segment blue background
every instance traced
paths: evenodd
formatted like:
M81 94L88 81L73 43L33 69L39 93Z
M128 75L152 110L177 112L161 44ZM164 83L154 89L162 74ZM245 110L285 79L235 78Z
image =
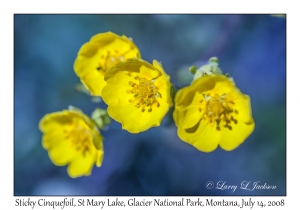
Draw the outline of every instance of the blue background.
M20 195L286 195L286 18L268 15L156 15L14 15L14 195ZM188 85L192 78L188 70L191 65L203 65L211 56L218 56L221 70L233 77L238 88L244 93L250 95L253 115L256 125L254 132L243 144L233 151L227 152L219 148L212 153L203 153L179 139L171 117L172 111L165 117L161 126L136 135L127 132L115 121L102 133L105 138L104 144L105 154L102 167L94 168L91 176L73 179L68 176L65 167L57 167L50 160L46 151L41 146L42 133L38 129L38 122L45 114L66 109L70 104L80 108L89 116L96 107L106 108L105 103L94 104L88 95L74 91L74 87L79 81L73 70L73 64L79 48L95 34L109 31L131 37L139 48L144 59L150 62L154 59L161 61L165 70L171 77L171 82L179 88ZM275 190L257 190L249 191L238 189L234 193L230 190L206 189L206 184L209 180L215 184L219 181L226 181L226 185L239 185L244 181L256 182L276 186Z

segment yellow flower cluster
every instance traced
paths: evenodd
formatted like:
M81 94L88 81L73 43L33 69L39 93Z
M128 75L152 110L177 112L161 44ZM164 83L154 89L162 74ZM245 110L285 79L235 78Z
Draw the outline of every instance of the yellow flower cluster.
M103 139L94 122L87 116L79 110L65 110L45 115L41 120L39 124L39 128L44 134L42 141L43 147L48 150L50 159L55 165L60 166L68 165L68 173L70 177L89 176L95 163L97 167L100 167L102 163L104 153L103 148Z
M178 135L183 141L192 145L199 150L205 152L211 152L219 146L223 149L229 151L237 147L253 132L254 126L251 110L250 98L239 91L232 79L224 75L218 67L205 65L195 74L195 78L191 85L180 89L174 98L171 94L173 87L168 76L159 62L154 59L152 65L141 58L139 50L131 39L124 36L119 36L111 32L106 32L94 36L80 48L74 64L74 71L92 96L101 96L103 100L108 106L107 112L111 118L122 124L122 129L126 130L131 133L139 133L159 125L173 104L173 99L175 106L173 116L175 123L178 128ZM45 115L41 120L39 127L44 134L42 142L45 149L49 151L49 156L53 163L59 166L68 165L68 173L72 178L90 174L94 164L99 167L102 163L103 155L103 138L99 131L99 121L90 118L77 109L72 109Z
M104 75L107 70L112 67L116 64L127 60L131 58L140 58L141 56L139 50L136 46L130 39L125 36L119 36L111 32L107 32L98 34L92 37L89 42L85 43L80 49L74 64L74 69L76 74L92 95L101 96L102 90L106 83L104 80Z
M178 128L178 136L184 141L192 145L202 152L210 152L216 149L219 144L222 149L229 151L234 149L240 145L252 132L254 128L254 121L252 117L251 110L250 100L249 96L245 95L240 92L229 78L223 75L212 74L203 76L193 81L191 85L178 91L175 100L175 109L173 116L175 122Z
M114 119L122 124L122 128L132 133L138 133L149 129L154 126L159 126L164 116L172 105L172 101L170 93L171 84L169 81L169 77L164 71L160 63L154 60L152 65L147 62L140 59L131 59L124 63L119 63L108 71L105 76L105 80L107 84L104 88L102 94L103 99L108 106L108 114Z
M147 130L152 127L159 126L162 120L172 105L172 99L170 93L171 84L170 78L165 72L160 63L154 60L152 65L141 59L139 50L133 42L125 36L119 36L111 32L107 32L93 36L90 41L82 46L75 61L74 66L75 73L77 74L82 82L93 95L102 96L103 100L108 106L108 113L110 117L122 124L122 128L132 133L138 133Z

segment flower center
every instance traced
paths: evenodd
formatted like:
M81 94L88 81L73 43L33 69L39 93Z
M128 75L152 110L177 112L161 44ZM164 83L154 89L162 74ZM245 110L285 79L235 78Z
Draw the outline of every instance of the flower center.
M152 106L155 105L157 106L155 107L159 107L160 105L156 98L160 97L161 99L161 95L158 90L160 90L154 85L155 80L150 80L150 81L144 78L141 78L137 76L133 79L138 80L138 84L134 82L130 81L129 84L132 88L131 90L127 90L126 93L131 94L133 94L133 99L130 99L129 102L135 104L135 108L136 107L141 109L143 113L147 107L149 113L152 111Z
M205 99L200 101L201 107L200 105L199 111L202 111L203 107L205 110L202 119L207 120L214 126L215 124L217 130L220 131L221 127L227 128L232 131L232 125L231 123L237 124L239 122L233 117L232 113L238 114L238 111L234 109L234 107L235 103L233 101L229 100L226 98L226 94L220 96L218 95L210 96L210 94L203 94Z
M90 129L84 122L80 122L79 119L77 122L73 122L73 123L69 125L63 130L65 134L65 139L69 140L70 138L72 147L75 147L76 150L83 153L84 156L87 151L90 151L92 145Z
M125 61L125 54L127 53L121 54L117 51L119 50L115 50L113 51L107 51L106 55L101 54L100 60L96 69L99 70L103 70L104 72L108 69L120 62Z

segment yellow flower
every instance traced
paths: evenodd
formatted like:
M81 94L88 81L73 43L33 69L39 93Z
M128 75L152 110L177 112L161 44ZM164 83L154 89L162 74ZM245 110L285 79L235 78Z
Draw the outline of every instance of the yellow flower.
M103 88L102 97L105 103L108 104L108 113L110 117L122 124L122 128L132 133L138 133L147 130L152 127L159 126L164 116L172 105L172 100L170 94L171 85L169 76L165 73L160 63L155 60L153 61L153 65L141 59L131 59L125 62L120 63L108 70L105 75L105 80L108 84Z
M75 178L81 176L89 176L95 163L97 167L100 167L102 163L104 153L102 144L103 138L94 124L91 119L79 110L65 110L45 115L41 120L39 124L39 128L44 133L42 141L42 145L48 152L50 159L55 165L60 166L69 165L67 170L70 177Z
M100 96L103 88L106 84L104 80L104 74L106 70L118 63L125 61L131 58L140 58L141 56L139 50L133 42L125 36L119 36L111 32L107 32L98 34L92 37L89 42L85 43L80 49L78 53L77 57L74 63L74 68L75 72L85 86L90 91L91 95Z
M253 131L255 125L252 117L250 100L249 96L243 94L237 89L232 81L223 75L210 75L208 76L204 76L192 82L190 86L183 88L177 92L175 99L175 109L173 115L174 120L178 128L178 136L184 141L192 145L202 152L210 152L216 149L218 145L225 150L230 151L238 147Z

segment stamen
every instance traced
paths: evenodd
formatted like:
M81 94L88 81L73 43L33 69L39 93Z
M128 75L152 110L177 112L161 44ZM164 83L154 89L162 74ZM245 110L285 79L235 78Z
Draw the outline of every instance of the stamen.
M100 57L100 60L101 62L97 68L97 70L103 70L104 72L109 68L120 62L122 62L126 60L125 56L129 51L130 53L130 48L129 50L121 54L120 53L118 50L108 51L107 50L106 54L102 54Z
M140 78L139 76L135 76L134 79L139 81L138 84L134 83L135 82L131 81L130 80L128 84L132 86L132 90L127 90L126 93L134 94L133 95L133 99L128 100L131 103L136 103L135 107L140 108L143 113L148 106L150 108L146 109L149 111L147 112L152 112L152 104L156 104L158 108L160 106L158 100L157 102L157 98L161 98L161 94L158 92L158 88L155 85L155 80L151 81L148 80L144 78Z
M76 151L81 152L84 156L85 152L91 151L90 150L92 144L90 130L86 124L85 124L79 120L75 120L67 126L69 126L68 129L64 129L63 131L66 135L64 136L66 140L71 141L71 145Z
M217 125L216 126L216 130L220 131L221 129L220 125L231 130L234 128L231 125L231 121L235 124L239 123L238 122L231 113L238 113L237 110L234 110L233 107L235 104L234 102L227 99L226 98L226 94L215 94L211 95L210 93L206 94L203 94L205 101L201 100L199 102L200 104L204 102L205 106L201 105L201 109L199 106L198 109L200 113L204 107L206 107L204 111L205 111L202 117L202 120L206 120L213 126Z
M127 72L124 74L130 77L131 75L131 73L129 72Z

